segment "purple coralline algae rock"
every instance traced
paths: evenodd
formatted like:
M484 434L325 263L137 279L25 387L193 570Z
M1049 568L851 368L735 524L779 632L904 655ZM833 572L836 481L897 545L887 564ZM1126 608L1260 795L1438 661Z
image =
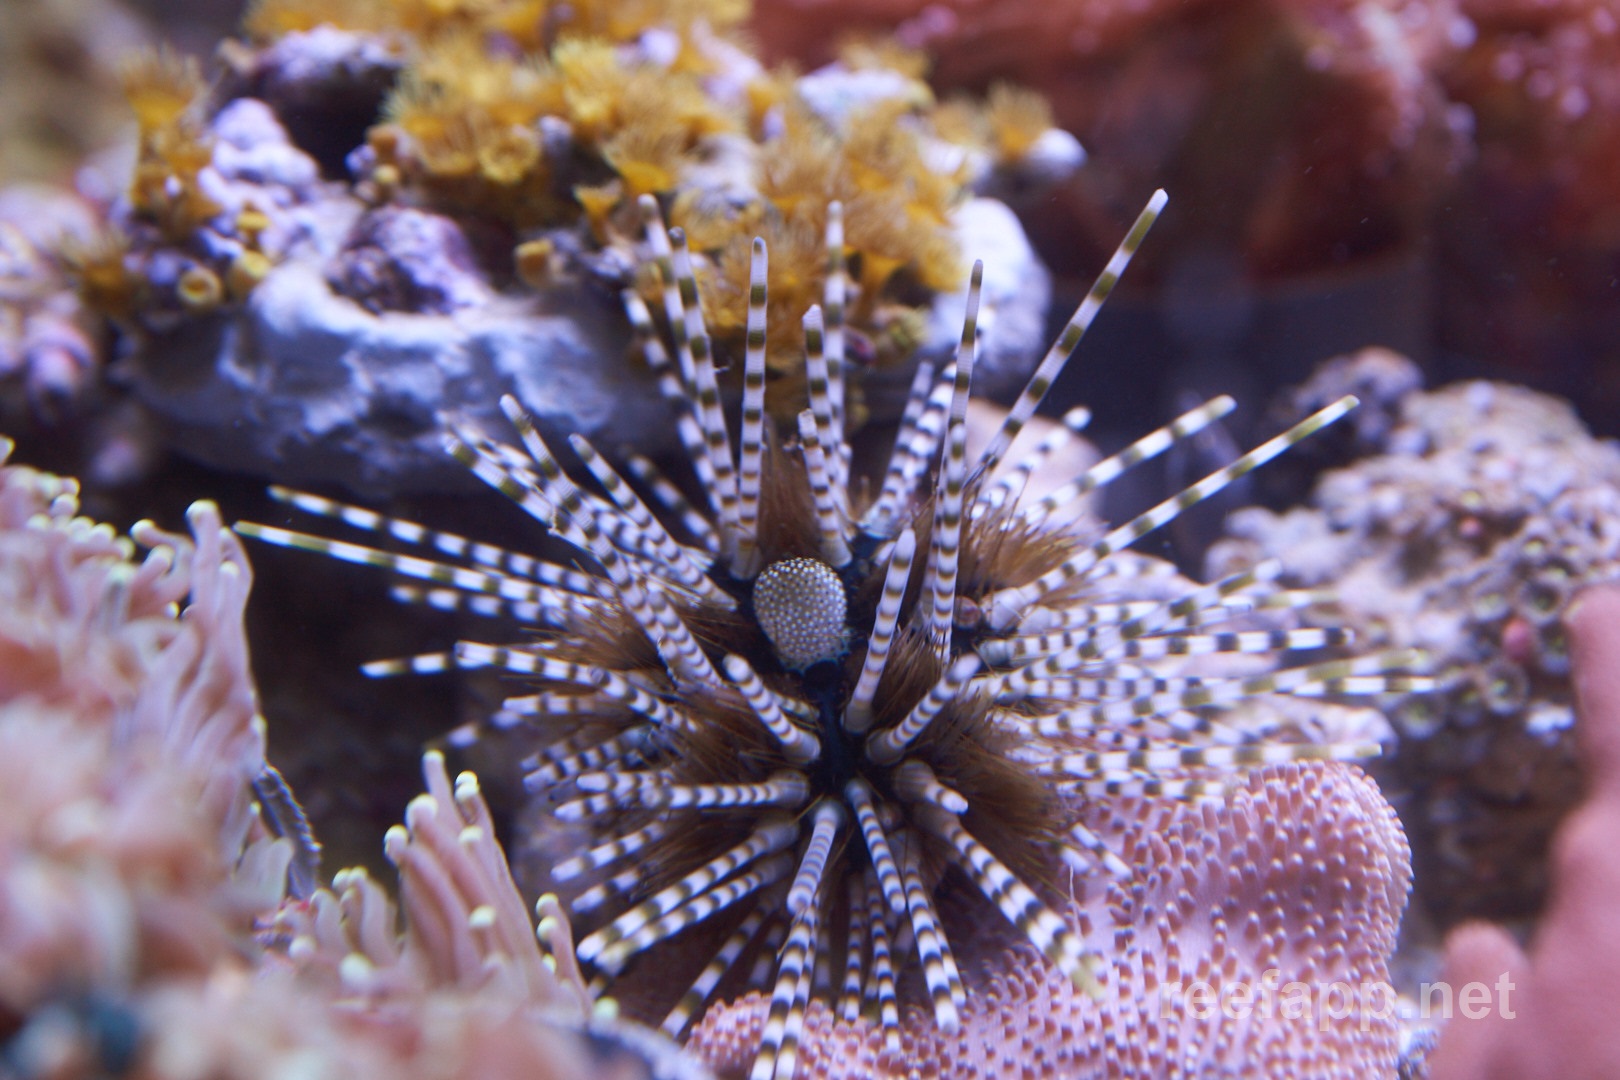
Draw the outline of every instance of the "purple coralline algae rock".
M0 417L22 424L28 416L50 419L65 411L93 380L98 365L99 341L95 323L67 282L62 263L52 252L67 237L84 244L95 235L94 210L73 195L36 186L19 186L0 190Z
M512 392L535 416L615 446L616 440L657 428L666 407L647 384L637 385L628 370L618 310L599 290L557 288L531 299L498 299L441 313L375 312L332 288L327 267L315 259L283 262L257 287L239 315L187 326L160 350L162 359L138 381L142 397L173 424L186 451L217 466L267 473L292 483L337 483L369 493L462 486L467 473L444 453L443 435L454 426L495 422L499 396ZM607 376L618 365L622 377Z
M666 407L626 358L624 323L611 289L561 282L537 294L504 297L488 282L461 227L449 217L406 207L367 208L340 185L322 182L315 162L290 142L264 103L239 98L214 118L214 162L201 179L209 195L224 208L203 242L211 254L234 256L246 247L230 224L251 207L270 221L258 240L274 262L243 303L202 318L161 319L146 313L125 371L136 394L170 429L171 442L184 453L217 467L255 472L295 484L338 484L366 494L462 487L468 476L443 450L443 434L454 427L497 422L499 397L512 392L539 420L584 433L610 448L626 440L651 449L645 432L667 430ZM186 254L158 246L144 255L147 278L176 281L193 262Z
M445 432L498 420L500 397L512 393L541 423L584 434L611 454L625 445L654 455L674 446L673 426L653 379L630 349L619 295L644 257L636 233L586 220L521 225L402 184L397 164L382 163L367 134L406 55L398 39L326 29L287 34L261 48L231 45L219 104L196 139L207 151L189 208L203 219L184 228L124 200L109 213L112 230L127 240L123 265L140 290L119 326L120 375L165 428L171 446L206 463L303 485L339 484L367 497L471 484L443 450ZM951 207L950 222L964 258L986 261L978 376L989 394L1015 390L1043 345L1049 278L1012 212L991 198L969 197ZM760 144L722 135L678 185L727 214L759 199ZM837 117L881 99L928 93L911 79L822 72L799 80L806 99ZM896 336L918 355L943 361L957 348L964 293L904 302L922 321ZM565 120L545 114L536 123L560 196L601 176L565 171L583 161ZM910 377L909 364L872 364L868 412L876 421L894 420ZM942 177L993 179L995 162L963 163L964 148L919 132L920 145ZM633 47L645 62L673 63L672 40L649 33ZM725 67L736 80L759 75L758 65L737 53ZM537 274L521 253L538 251L546 271ZM1077 145L1062 160L1071 169L1084 159Z
M1419 899L1443 925L1473 917L1510 918L1534 914L1544 895L1551 833L1580 794L1567 645L1561 615L1580 585L1620 575L1620 446L1592 437L1567 403L1521 387L1473 381L1422 392L1389 352L1369 350L1334 362L1311 381L1323 387L1411 385L1387 425L1375 423L1365 432L1364 457L1320 477L1308 506L1280 514L1254 507L1229 516L1226 538L1211 551L1208 569L1215 576L1264 558L1279 559L1291 586L1331 586L1339 600L1325 620L1354 628L1360 649L1418 646L1430 654L1441 688L1395 704L1391 716L1401 742L1393 758L1378 765L1411 835L1418 864Z

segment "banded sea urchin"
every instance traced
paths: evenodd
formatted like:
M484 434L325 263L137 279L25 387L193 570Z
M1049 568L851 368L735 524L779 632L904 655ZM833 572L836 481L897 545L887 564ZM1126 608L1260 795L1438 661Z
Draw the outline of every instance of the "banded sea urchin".
M635 488L581 437L569 441L590 482L573 478L512 398L502 402L524 449L458 430L448 451L589 558L590 571L566 568L309 495L277 491L295 506L449 556L421 557L245 522L242 533L427 581L415 598L512 615L540 629L523 645L460 643L452 653L368 665L373 675L485 665L539 680L538 692L504 702L545 739L526 779L561 819L590 829L592 841L553 869L585 927L577 951L605 985L641 966L679 993L662 1026L679 1037L714 994L760 980L772 1001L752 1077L793 1077L806 1008L818 996L845 1018L873 1016L897 1049L902 1006L921 1005L943 1032L955 1032L966 993L950 941L972 927L949 922L972 905L938 903L945 890L984 898L1078 986L1089 986L1097 961L1063 915L1068 897L1043 869L1057 856L1084 873L1130 877L1132 869L1077 820L1084 801L1132 795L1219 796L1251 765L1376 755L1376 743L1260 742L1219 719L1222 708L1268 693L1316 696L1421 688L1410 651L1228 675L1170 670L1165 662L1214 653L1274 655L1344 643L1333 629L1245 629L1245 612L1303 605L1317 596L1277 589L1269 564L1199 587L1159 572L1129 545L1347 412L1356 402L1342 399L1120 527L1093 531L1057 520L1070 503L1225 414L1231 399L1213 399L1037 500L1022 500L1023 485L1064 431L1012 462L1006 456L1164 204L1161 191L1149 203L974 465L968 462L966 421L981 266L975 265L958 356L939 375L920 365L886 473L870 486L853 476L843 417L845 277L839 206L829 212L826 302L804 316L809 405L785 440L765 420L766 246L754 241L738 453L734 455L685 236L664 227L655 201L642 200L675 359L634 294L625 297L641 345L669 400L705 500L693 507L644 460L630 459Z

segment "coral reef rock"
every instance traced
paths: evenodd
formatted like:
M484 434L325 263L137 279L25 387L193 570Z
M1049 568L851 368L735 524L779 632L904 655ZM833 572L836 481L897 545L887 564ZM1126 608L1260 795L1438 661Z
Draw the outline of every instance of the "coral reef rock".
M1611 1077L1620 1073L1620 1050L1612 1026L1620 983L1620 866L1614 839L1620 829L1620 591L1607 587L1583 592L1567 611L1579 721L1578 736L1589 792L1579 808L1560 828L1552 846L1552 894L1529 955L1500 927L1475 923L1458 928L1448 938L1444 979L1454 992L1473 985L1487 989L1453 1015L1431 1060L1431 1080L1542 1080Z
M983 371L1013 391L1034 359L1049 290L1045 271L1012 213L977 192L1058 180L1084 161L1078 143L1052 128L1044 103L1020 97L1000 109L1018 118L991 129L971 106L937 107L925 84L895 67L834 65L801 77L765 70L732 37L736 11L570 10L533 27L495 8L455 18L433 5L354 4L322 12L294 0L275 0L250 13L247 39L227 44L224 77L211 89L196 66L162 53L127 65L124 81L138 124L138 158L128 191L108 207L106 237L74 263L80 295L117 328L123 378L167 427L172 446L207 463L303 484L335 483L373 495L456 486L465 476L444 463L440 433L456 423L498 424L493 402L511 392L543 425L658 454L671 449L652 377L629 355L619 292L638 287L639 195L655 194L688 236L700 289L709 294L746 286L749 240L760 231L777 245L769 292L773 312L797 309L830 271L822 236L831 203L844 208L839 260L852 270L847 298L856 422L900 398L919 356L940 357L954 348L967 251L993 254L1002 273L985 293ZM789 418L803 403L803 361L781 329L769 343L771 413ZM720 350L741 348L741 324L710 327ZM878 376L870 404L858 395L868 369Z
M1441 690L1396 704L1392 715L1401 743L1394 758L1380 766L1413 837L1421 899L1443 925L1468 917L1513 917L1535 913L1545 892L1548 842L1556 823L1580 795L1564 613L1574 588L1620 571L1620 448L1591 437L1566 403L1511 385L1472 381L1403 397L1392 428L1369 427L1368 455L1321 477L1307 506L1280 514L1256 507L1230 515L1226 538L1209 555L1213 573L1266 556L1282 560L1285 580L1302 587L1331 586L1339 599L1327 617L1356 629L1362 645L1417 646L1431 654ZM1328 364L1299 397L1308 408L1314 386L1335 394L1348 381L1388 381L1391 356L1371 351Z
M31 184L0 189L0 415L14 431L33 419L53 419L68 411L99 373L100 345L97 323L71 287L65 268L55 252L65 238L81 244L91 242L98 231L94 208L68 193Z
M203 169L202 182L230 221L252 206L269 220L254 239L268 264L240 305L182 318L184 281L203 263L179 259L168 247L155 247L137 272L148 282L139 343L128 376L139 399L169 424L177 447L215 466L375 492L446 485L462 477L444 462L441 433L450 418L479 420L503 391L514 393L545 419L588 432L644 430L646 416L637 412L636 375L621 361L624 340L614 297L601 290L558 285L535 297L502 299L478 267L461 225L446 216L403 207L366 208L336 186L320 182L315 162L290 143L267 106L240 98L215 117L214 164ZM248 253L238 236L215 239L227 265ZM179 298L165 320L152 296L165 286ZM643 381L642 408L660 408L650 385Z

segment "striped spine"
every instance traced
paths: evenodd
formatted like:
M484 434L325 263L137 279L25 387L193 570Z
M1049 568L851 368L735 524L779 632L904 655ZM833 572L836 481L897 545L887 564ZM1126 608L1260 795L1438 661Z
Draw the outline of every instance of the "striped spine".
M746 580L756 575L761 567L757 544L759 505L761 487L766 395L766 314L768 299L768 252L762 239L755 238L752 249L745 347L744 383L740 440L741 454L738 478L739 494L739 523L738 552L732 570L737 577Z
M1065 364L1084 336L1167 201L1166 193L1159 189L1153 195L1086 295L1061 334L1041 362L1010 410L1001 427L985 448L974 474L981 475L992 471L1034 413Z
M735 654L728 654L722 662L726 675L735 685L752 711L771 734L781 745L788 760L795 764L802 765L814 761L819 756L820 744L816 737L793 724L786 716L779 700L764 684L745 659Z
M1094 545L1081 551L1030 585L1013 588L994 595L988 605L991 627L1004 630L1017 621L1023 609L1079 577L1107 556L1126 547L1164 525L1189 508L1219 492L1230 484L1341 417L1358 403L1356 398L1347 396L1307 418L1281 434L1263 443L1227 466L1208 476L1109 533Z
M868 730L872 721L872 705L886 666L915 553L915 534L907 528L896 540L885 575L883 588L861 671L845 711L843 727L852 734L862 734Z

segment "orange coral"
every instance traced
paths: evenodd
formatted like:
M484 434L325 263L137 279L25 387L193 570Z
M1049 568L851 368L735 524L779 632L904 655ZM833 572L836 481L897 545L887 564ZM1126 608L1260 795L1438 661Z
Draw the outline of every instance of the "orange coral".
M990 88L983 104L963 96L952 97L935 112L935 126L946 139L967 146L983 146L999 161L1016 162L1029 154L1043 134L1054 125L1054 116L1050 102L1033 91L1004 82L996 82Z
M198 186L199 172L211 162L212 148L200 114L206 88L196 63L163 51L137 56L123 70L123 85L139 128L139 156L129 194L136 212L153 221L170 241L182 241L221 210Z
M257 0L244 19L244 29L256 39L267 40L325 25L361 32L398 31L416 38L426 39L472 31L477 33L498 32L507 34L520 44L529 47L539 45L539 34L551 5L545 0Z
M552 190L555 169L540 141L542 119L563 123L574 146L601 161L600 169L617 171L629 195L675 190L684 167L707 137L739 129L739 119L702 91L694 76L644 63L630 63L605 39L565 38L546 57L491 54L483 37L466 32L426 42L387 103L387 117L401 139L388 134L387 164L399 164L437 202L450 208L489 213L523 227L565 220L568 193Z
M712 330L723 339L742 334L753 237L763 237L772 253L769 267L768 364L776 375L799 370L803 340L797 316L821 299L829 257L824 240L829 202L843 201L845 222L844 256L854 279L849 318L857 330L873 337L899 315L889 294L897 274L930 291L959 288L965 272L949 228L949 213L965 192L960 177L939 174L924 159L922 141L928 133L926 118L907 102L889 99L856 112L839 131L795 99L778 111L779 133L764 144L758 175L759 202L740 208L714 205L695 191L676 200L672 217L686 232L693 249L711 255L698 269L698 283L707 310L715 312ZM796 386L790 395L773 388L769 407L778 418L791 417L803 404L803 388ZM877 349L873 358L894 356Z

